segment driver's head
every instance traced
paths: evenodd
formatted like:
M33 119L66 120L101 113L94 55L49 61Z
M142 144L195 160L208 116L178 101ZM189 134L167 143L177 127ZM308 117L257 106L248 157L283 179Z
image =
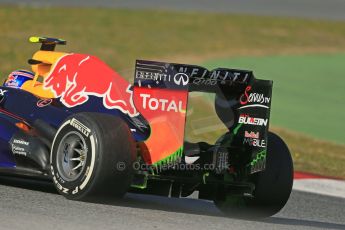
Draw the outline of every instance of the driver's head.
M3 85L3 86L7 87L16 88L21 88L25 81L30 80L32 80L34 77L34 73L24 70L17 70L12 72L11 72L8 77L5 81Z

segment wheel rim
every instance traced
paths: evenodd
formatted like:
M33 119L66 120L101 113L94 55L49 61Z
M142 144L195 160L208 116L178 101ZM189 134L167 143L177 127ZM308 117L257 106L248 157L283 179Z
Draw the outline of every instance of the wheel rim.
M68 181L73 181L77 179L82 173L85 167L87 156L88 151L85 139L79 132L71 131L64 136L61 141L58 148L57 155L57 168L59 173L63 180Z

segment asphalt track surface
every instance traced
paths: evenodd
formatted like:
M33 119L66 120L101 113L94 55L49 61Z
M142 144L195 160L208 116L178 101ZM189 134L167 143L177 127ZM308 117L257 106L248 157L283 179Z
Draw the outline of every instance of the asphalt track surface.
M97 0L99 1L91 0L19 0L0 0L0 3L13 4L30 5L39 7L44 6L71 6L76 7L80 6L87 7L106 7L119 8L142 9L163 9L168 10L191 11L219 12L228 13L239 13L259 15L281 16L336 20L345 20L345 0Z
M228 218L222 215L211 202L189 198L181 199L132 194L128 194L121 203L98 204L70 201L57 194L52 184L23 180L0 178L0 229L105 229L195 229L253 229L258 230L265 229L345 229L345 214L344 209L345 199L335 197L323 196L309 193L294 191L288 203L280 213L273 217L260 221L251 221Z

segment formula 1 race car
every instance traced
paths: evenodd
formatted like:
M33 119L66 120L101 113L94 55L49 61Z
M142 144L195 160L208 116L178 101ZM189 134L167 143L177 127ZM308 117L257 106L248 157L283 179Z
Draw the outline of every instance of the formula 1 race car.
M0 88L0 174L51 180L60 194L69 199L87 201L101 201L110 198L120 198L127 192L159 195L175 197L186 197L197 191L200 199L212 200L224 213L234 216L269 216L278 212L285 204L290 196L293 180L293 166L290 153L286 145L280 137L268 131L270 116L272 89L272 81L256 79L251 71L223 68L208 70L200 66L141 60L136 61L133 86L98 58L90 55L56 52L56 45L65 45L66 41L59 39L43 37L30 37L32 43L41 43L41 48L28 61L33 71L17 70L11 73ZM204 139L193 143L185 138L186 119L188 112L188 98L191 92L198 92L214 96L213 106L217 118L226 130L214 143L207 143Z

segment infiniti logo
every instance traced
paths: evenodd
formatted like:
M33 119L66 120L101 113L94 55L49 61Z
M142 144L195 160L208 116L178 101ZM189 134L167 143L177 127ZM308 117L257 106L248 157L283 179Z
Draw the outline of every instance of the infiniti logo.
M184 86L188 84L189 80L189 78L187 74L183 73L177 73L176 75L175 73L174 80L175 84L180 85L182 84Z

